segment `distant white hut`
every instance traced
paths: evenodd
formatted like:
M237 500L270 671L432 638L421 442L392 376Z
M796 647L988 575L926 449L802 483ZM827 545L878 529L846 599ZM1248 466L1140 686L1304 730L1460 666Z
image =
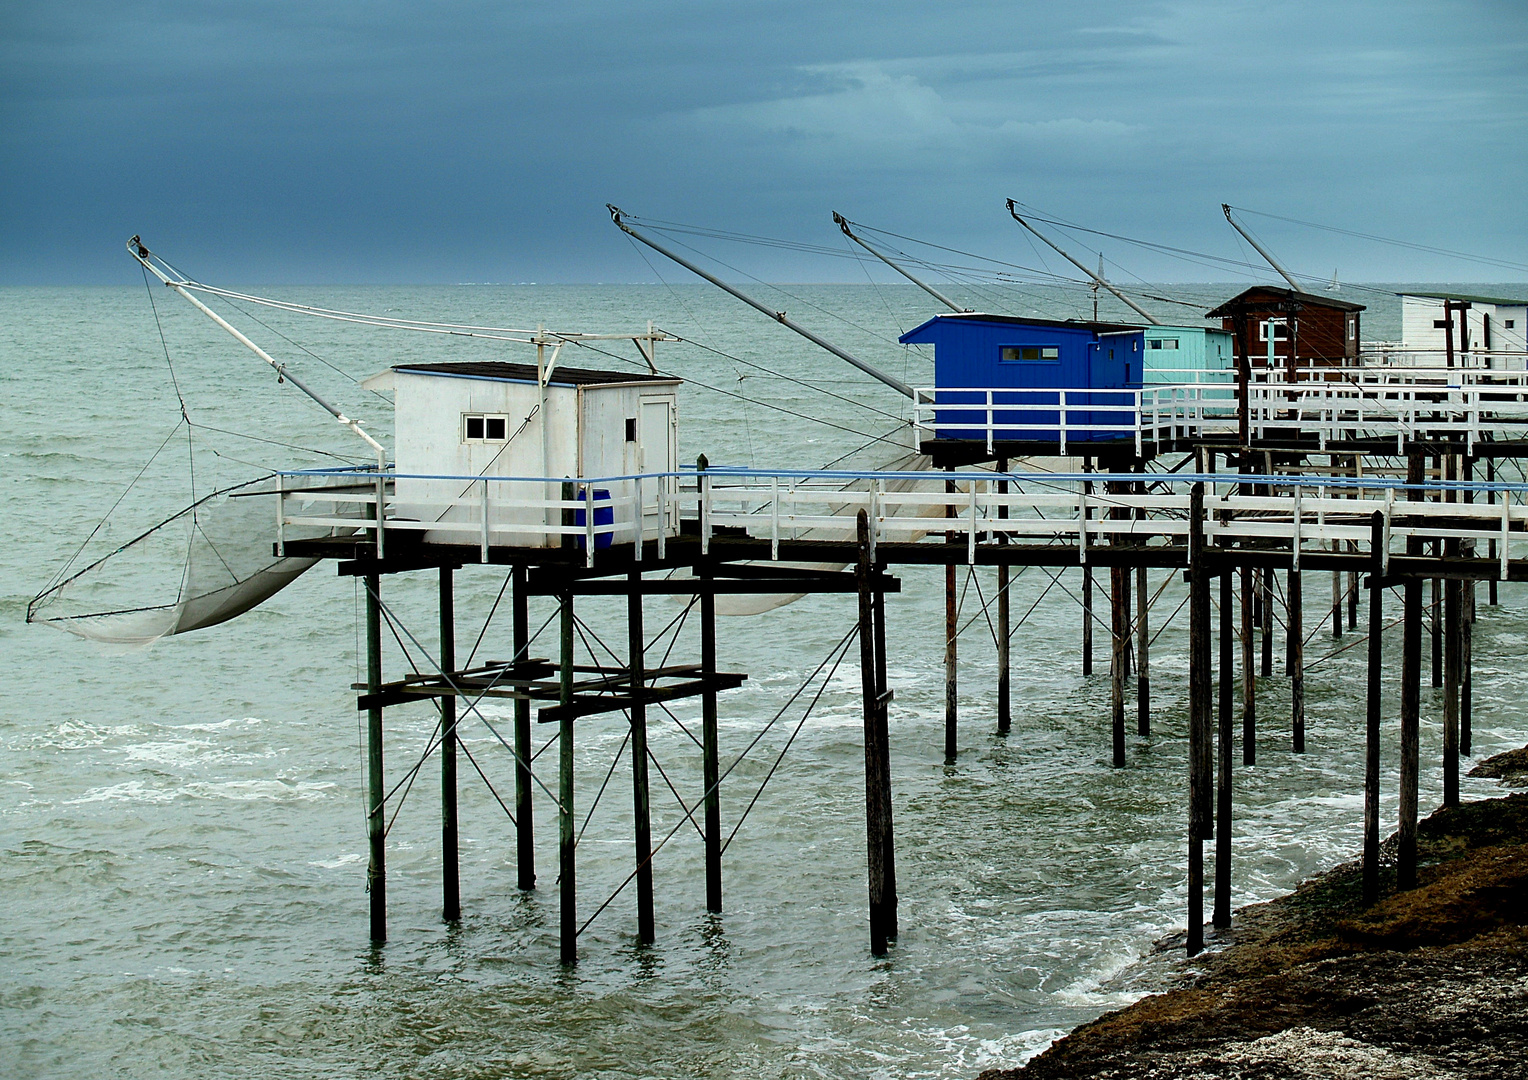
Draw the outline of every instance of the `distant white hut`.
M1445 304L1453 302L1453 345L1456 366L1522 371L1528 364L1528 300L1455 293L1420 292L1399 294L1402 302L1402 333L1406 363L1416 366L1444 366L1446 362L1448 327L1445 322ZM1460 304L1467 305L1462 313L1457 309Z

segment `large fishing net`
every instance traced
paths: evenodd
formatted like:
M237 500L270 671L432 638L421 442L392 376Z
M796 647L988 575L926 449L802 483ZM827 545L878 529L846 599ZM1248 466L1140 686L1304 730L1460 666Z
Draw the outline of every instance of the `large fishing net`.
M276 487L269 476L216 491L74 571L75 564L88 558L88 544L28 606L27 622L45 624L94 641L123 646L144 646L158 639L222 623L262 603L311 567L316 559L278 556L274 553ZM287 528L285 539L294 540L332 534L330 528L302 530Z

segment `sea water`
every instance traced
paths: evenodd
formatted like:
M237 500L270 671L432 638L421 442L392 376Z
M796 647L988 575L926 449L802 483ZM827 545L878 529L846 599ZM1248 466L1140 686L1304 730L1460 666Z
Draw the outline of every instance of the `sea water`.
M759 738L722 785L724 913L705 913L702 843L685 812L702 794L696 700L650 715L653 799L657 944L636 945L629 758L619 714L578 723L578 885L581 917L616 895L580 937L577 968L558 965L555 810L536 789L537 889L516 889L511 758L484 721L464 720L460 763L462 922L442 924L438 763L424 760L437 717L428 704L387 711L389 942L368 942L362 748L353 692L362 635L356 584L324 564L237 621L130 652L111 651L23 621L28 600L85 550L110 549L217 486L279 467L367 460L363 446L167 289L117 288L0 290L0 479L5 484L0 644L7 667L0 723L0 1076L959 1077L1028 1059L1064 1031L1161 984L1186 912L1186 623L1181 582L1169 579L1153 611L1152 736L1128 736L1126 769L1110 768L1106 645L1091 678L1080 675L1079 572L1021 571L1014 586L1013 732L996 735L991 570L961 570L960 755L943 762L942 574L898 566L903 591L887 598L892 762L901 936L884 959L868 954L858 650L833 668L810 715L789 699L852 625L852 597L818 596L761 616L719 622L719 665L749 677L719 702L723 767ZM682 457L765 467L822 465L893 430L906 410L896 394L703 286L276 288L279 296L321 307L506 327L635 334L651 319L686 342L659 346L658 365L687 379L680 401ZM1259 680L1258 766L1236 772L1235 903L1263 901L1360 848L1364 649L1323 629L1329 578L1307 582L1307 753L1291 754L1281 629L1275 677ZM526 346L478 338L383 331L212 300L232 320L385 439L391 408L355 380L404 361L532 358ZM910 285L766 290L769 302L910 383L930 385L931 357L893 340L936 310ZM1501 607L1481 606L1475 641L1476 756L1523 744L1528 726L1519 674L1528 610L1518 586L1503 586ZM458 657L509 655L502 570L467 566L458 575ZM388 577L383 594L407 632L386 640L388 675L427 665L435 640L433 574ZM1018 289L971 293L970 307L1090 317L1090 296ZM1440 798L1441 702L1424 687L1422 807ZM625 640L618 603L582 603L595 653ZM638 370L630 344L604 342L606 354L568 347L559 364ZM1367 338L1398 337L1398 304L1382 290L1364 295ZM1235 287L1162 286L1190 320ZM1394 738L1384 748L1384 817L1396 818ZM1389 643L1387 732L1395 730L1396 643ZM683 609L655 598L646 619L653 634ZM696 657L693 619L673 643L674 658ZM502 730L509 710L485 704L485 720ZM1494 784L1464 780L1465 797L1490 794ZM553 754L536 771L555 787ZM533 627L553 610L533 600Z

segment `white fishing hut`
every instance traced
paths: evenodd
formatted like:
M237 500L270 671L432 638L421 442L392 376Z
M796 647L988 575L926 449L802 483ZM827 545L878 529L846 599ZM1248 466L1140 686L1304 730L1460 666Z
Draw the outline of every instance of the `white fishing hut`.
M391 519L438 523L443 527L425 531L425 542L540 547L561 547L565 535L547 526L585 525L584 512L536 504L562 498L561 485L534 483L525 478L595 479L597 484L575 484L575 499L593 502L597 547L630 540L638 489L632 474L673 472L677 463L677 379L665 376L561 367L542 372L537 365L505 362L461 362L396 366L389 372L395 399L395 501ZM676 489L672 482L648 480L641 490L643 536L676 535L677 521L664 512L663 496Z
M1444 366L1447 358L1447 334L1452 331L1456 366L1522 371L1528 363L1528 299L1439 292L1399 293L1402 306L1402 336L1409 363L1415 366ZM1446 322L1446 305L1452 309Z

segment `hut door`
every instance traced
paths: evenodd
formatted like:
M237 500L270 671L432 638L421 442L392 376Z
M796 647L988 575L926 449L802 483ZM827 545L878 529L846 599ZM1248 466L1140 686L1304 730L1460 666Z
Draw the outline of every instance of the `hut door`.
M642 398L639 418L640 472L648 474L674 471L677 457L676 434L672 419L674 401L666 398ZM674 478L667 478L659 484L644 484L644 515L658 513L658 491L670 492L674 490Z

